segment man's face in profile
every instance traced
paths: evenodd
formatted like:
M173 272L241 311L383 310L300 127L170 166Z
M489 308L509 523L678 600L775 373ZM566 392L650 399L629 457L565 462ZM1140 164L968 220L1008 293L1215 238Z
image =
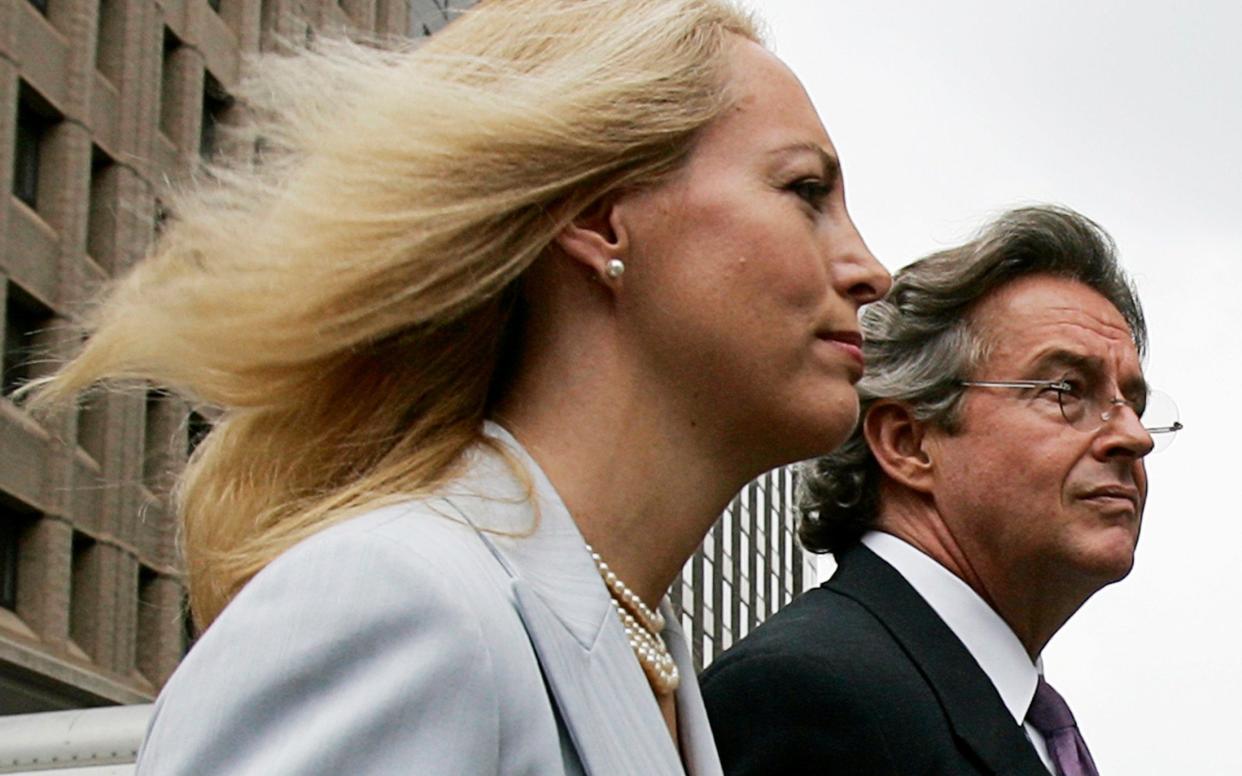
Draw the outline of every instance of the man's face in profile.
M1064 417L1058 392L1050 389L971 389L963 397L961 425L955 434L933 433L938 450L934 499L969 563L987 586L1055 586L1060 582L1100 587L1123 578L1132 567L1147 487L1143 458L1154 445L1133 408L1111 401L1122 398L1143 407L1147 389L1130 329L1117 309L1102 295L1079 282L1041 274L1014 281L985 298L974 313L975 324L992 348L972 380L1065 380L1080 396L1095 397L1112 412L1106 421L1099 414L1075 427Z

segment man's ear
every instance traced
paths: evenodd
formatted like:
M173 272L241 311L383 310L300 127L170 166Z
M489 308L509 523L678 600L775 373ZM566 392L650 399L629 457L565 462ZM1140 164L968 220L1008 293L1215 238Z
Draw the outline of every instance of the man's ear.
M927 450L927 424L914 417L909 407L899 402L880 402L871 407L863 421L864 436L875 458L887 477L906 487L919 492L930 492L933 486L934 460Z
M596 277L606 278L607 262L626 258L629 249L628 236L618 205L619 197L611 195L598 201L576 216L556 237L554 242L569 259L580 264Z

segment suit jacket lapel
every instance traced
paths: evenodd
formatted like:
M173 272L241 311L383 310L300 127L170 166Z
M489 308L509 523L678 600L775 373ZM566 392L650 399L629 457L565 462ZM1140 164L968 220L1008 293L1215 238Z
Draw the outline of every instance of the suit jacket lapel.
M682 681L676 691L678 730L686 773L690 776L723 776L723 771L698 684L690 648L671 605L667 600L662 603L661 610L668 624L664 633L666 644L678 667Z
M938 698L955 733L964 746L996 774L1047 776L1047 772L1021 728L1013 719L990 680L953 632L899 573L864 546L860 545L838 555L838 570L828 584L830 588L855 600L874 614L917 666Z
M563 620L534 587L519 577L513 581L515 600L539 658L546 680L586 773L601 776L623 773L662 774L683 774L682 764L647 682L628 645L619 620L607 615L594 643L585 647L567 631Z
M486 487L455 488L443 498L458 515L482 530L478 533L510 575L514 602L538 656L545 679L586 772L600 776L623 773L684 774L682 763L645 677L632 652L620 621L614 614L609 595L573 519L537 464L504 432L489 424L489 435L500 437L513 451L531 477L530 490L515 481L507 462L493 454L476 455L466 482ZM690 741L705 776L720 773L709 728L696 688L696 707L682 738ZM694 684L694 670L683 644L679 664L684 684ZM705 736L712 757L703 752Z

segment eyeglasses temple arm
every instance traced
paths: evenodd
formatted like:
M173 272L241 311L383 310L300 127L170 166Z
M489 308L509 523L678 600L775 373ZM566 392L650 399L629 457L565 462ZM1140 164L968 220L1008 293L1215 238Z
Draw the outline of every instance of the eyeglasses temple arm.
M1149 434L1168 433L1176 432L1181 430L1185 427L1181 422L1176 421L1170 426L1165 426L1146 428Z

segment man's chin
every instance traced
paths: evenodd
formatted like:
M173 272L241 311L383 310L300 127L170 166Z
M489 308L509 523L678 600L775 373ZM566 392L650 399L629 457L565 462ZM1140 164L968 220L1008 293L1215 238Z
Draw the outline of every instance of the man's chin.
M1100 587L1117 582L1126 577L1132 570L1134 565L1136 536L1132 531L1115 529L1110 532L1113 536L1101 537L1101 541L1091 548L1082 559L1082 569L1099 583Z

